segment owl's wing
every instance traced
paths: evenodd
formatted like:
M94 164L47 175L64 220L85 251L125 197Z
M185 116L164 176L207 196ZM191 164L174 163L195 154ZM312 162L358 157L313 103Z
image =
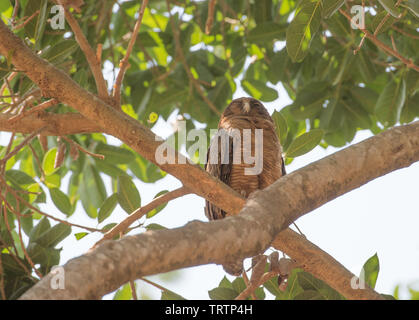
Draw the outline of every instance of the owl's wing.
M284 159L285 158L281 157L281 163L282 161L281 166L282 176L286 175L286 171L285 166Z
M229 147L228 156L228 163L221 163L227 161L221 161L221 143L217 143L218 149L217 151L218 159L217 163L210 163L210 153L211 149L215 147L214 144L214 140L211 143L207 153L207 161L205 165L205 169L208 173L217 178L223 182L229 185L231 176L233 159L233 138L229 136L228 143L228 149ZM215 220L224 218L226 216L226 212L215 206L206 200L205 210L205 214L209 220ZM213 139L217 139L222 140L217 136Z

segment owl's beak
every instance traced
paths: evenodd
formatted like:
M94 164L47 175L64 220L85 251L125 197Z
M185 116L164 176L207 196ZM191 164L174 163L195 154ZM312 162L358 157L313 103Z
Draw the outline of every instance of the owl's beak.
M249 112L251 107L250 108L250 103L247 101L246 100L243 104L242 109L245 113L248 113Z

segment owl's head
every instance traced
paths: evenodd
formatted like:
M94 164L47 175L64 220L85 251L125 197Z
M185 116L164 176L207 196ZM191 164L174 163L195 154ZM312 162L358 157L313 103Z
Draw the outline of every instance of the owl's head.
M227 117L229 116L236 115L262 117L270 117L268 112L261 102L253 98L247 97L244 97L233 100L225 110L223 116Z

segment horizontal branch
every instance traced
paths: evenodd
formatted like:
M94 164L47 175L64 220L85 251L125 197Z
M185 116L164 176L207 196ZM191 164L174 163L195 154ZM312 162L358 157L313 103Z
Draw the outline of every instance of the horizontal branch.
M13 119L15 115L0 113L0 131L20 133L25 133L23 134L31 133L45 127L42 135L59 136L84 133L103 132L103 129L97 125L97 123L87 119L80 114L74 113L61 114L47 113L44 112L40 113L27 115L19 119Z
M48 275L23 295L21 299L87 299L98 298L118 288L121 284L144 276L186 267L210 263L224 264L227 259L238 259L256 255L270 246L279 233L292 222L306 213L339 196L391 171L408 166L419 159L419 121L408 125L393 128L313 163L281 178L265 189L252 194L239 215L207 223L194 221L180 228L169 230L158 230L127 237L117 241L106 241L101 246L85 255L69 261L64 267L66 290L50 290L50 283L52 275ZM292 251L294 256L299 254L290 246L282 246L285 252ZM325 274L317 271L316 276ZM347 287L351 283L342 283Z

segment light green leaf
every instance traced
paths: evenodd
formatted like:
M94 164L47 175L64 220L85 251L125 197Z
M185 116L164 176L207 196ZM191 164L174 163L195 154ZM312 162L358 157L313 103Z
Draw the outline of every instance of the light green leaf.
M160 205L156 208L147 213L146 217L149 218L150 218L154 216L162 210L167 206L167 202ZM157 198L164 194L168 192L168 190L163 190L156 194L153 199Z
M294 62L299 62L303 60L307 53L311 42L318 30L321 22L322 4L322 0L304 0L300 8L287 29L286 38L286 43L288 54Z
M57 152L57 148L55 147L53 148L52 148L46 153L45 153L42 164L42 167L45 174L47 176L51 175L56 172L59 168L54 168L54 165Z
M363 269L363 276L362 278L362 273L361 271L360 279L365 281L365 283L373 289L375 288L376 282L378 277L379 269L380 271L379 260L377 254L375 254L367 260L364 265L362 269Z
M278 97L278 92L274 89L269 87L263 82L259 80L249 79L245 80L242 80L241 84L244 90L250 95L256 99L268 102L276 100Z
M78 232L80 233L75 233L74 235L78 241L79 240L81 239L90 233L86 232Z
M126 164L134 160L135 156L131 151L127 149L105 144L103 143L99 143L95 149L95 153L104 155L105 157L104 161L108 162L111 164Z
M135 210L141 206L141 198L139 193L135 185L132 181L129 176L119 176L118 179L118 191L117 193L118 197L118 201L122 208L129 214L130 214Z
M314 129L305 133L298 137L292 142L288 148L286 153L286 157L293 158L300 156L310 151L316 147L320 142L324 134L324 131L320 129Z

